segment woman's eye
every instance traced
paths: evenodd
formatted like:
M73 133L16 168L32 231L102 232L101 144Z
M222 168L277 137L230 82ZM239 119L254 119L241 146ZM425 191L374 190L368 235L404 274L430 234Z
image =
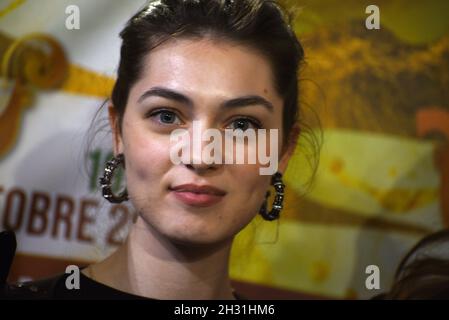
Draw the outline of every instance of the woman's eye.
M162 124L180 124L182 123L178 116L174 112L167 110L161 110L154 112L149 116L156 119L156 121Z
M241 129L242 131L246 131L251 125L253 129L259 129L262 127L260 123L258 121L247 118L239 118L231 122L231 129L235 130L237 129Z

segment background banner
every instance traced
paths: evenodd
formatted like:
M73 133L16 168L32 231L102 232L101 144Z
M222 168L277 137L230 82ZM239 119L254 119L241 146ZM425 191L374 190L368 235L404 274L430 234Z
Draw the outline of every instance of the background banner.
M279 222L270 223L257 218L237 237L231 260L231 276L249 297L292 298L310 297L325 298L369 298L388 289L400 259L421 237L449 226L449 1L385 1L283 0L283 4L295 13L294 27L305 49L306 61L300 74L301 115L310 130L301 138L285 176L286 188L286 207ZM107 127L106 108L99 109L111 93L119 58L119 33L125 23L146 1L140 0L39 0L0 0L0 53L1 63L0 94L0 230L13 229L18 237L18 248L9 281L35 279L63 272L68 264L85 265L104 257L120 244L136 214L130 205L111 205L102 198L97 182L105 163L111 156L111 138ZM367 289L368 267L375 265L380 270L380 289ZM314 155L320 145L322 153ZM374 28L377 17L380 28Z

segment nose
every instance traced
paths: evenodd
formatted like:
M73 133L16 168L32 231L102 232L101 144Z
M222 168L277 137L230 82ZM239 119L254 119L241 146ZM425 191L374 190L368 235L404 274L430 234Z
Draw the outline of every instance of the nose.
M199 121L194 121L191 133L191 138L190 143L191 149L190 159L182 163L189 169L195 171L199 174L211 171L216 171L223 162L222 147L220 143L218 144L219 148L216 148L217 145L213 143L215 141L204 131L214 128L209 123L203 124ZM214 145L211 152L211 145ZM219 163L220 159L222 163Z
M204 164L185 164L186 167L191 170L194 171L199 174L203 174L210 171L215 171L217 168L218 167L214 164L211 165L202 163Z
M208 143L209 142L203 142L201 146L201 150L195 150L195 148L191 148L193 149L191 155L190 161L183 162L183 163L186 167L187 168L196 172L199 174L203 174L210 171L215 171L219 168L220 164L215 162L216 161L209 161L213 159L208 160L203 158L202 153L202 151Z

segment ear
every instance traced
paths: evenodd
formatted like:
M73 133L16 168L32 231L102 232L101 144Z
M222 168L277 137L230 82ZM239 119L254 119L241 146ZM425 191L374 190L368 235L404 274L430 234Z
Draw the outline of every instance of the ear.
M119 118L117 113L113 105L109 105L108 109L109 119L109 123L111 128L112 134L113 149L114 155L116 155L120 153L123 153L123 144L119 127Z
M292 128L288 137L288 140L287 145L284 146L282 151L281 156L278 167L278 171L284 174L287 168L289 160L293 156L298 140L300 133L300 129L299 124L295 124Z

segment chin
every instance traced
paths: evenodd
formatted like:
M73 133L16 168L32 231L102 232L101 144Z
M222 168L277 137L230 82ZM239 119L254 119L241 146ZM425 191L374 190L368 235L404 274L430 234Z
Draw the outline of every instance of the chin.
M228 228L224 229L223 223L209 223L197 217L181 219L176 220L169 223L160 225L159 232L171 241L177 243L185 245L200 245L198 246L216 245L221 243L230 241L234 235Z
M215 246L225 243L224 239L218 239L214 237L210 237L190 235L176 235L172 236L168 236L168 237L172 243L182 246L189 247L206 247Z
M147 214L143 213L142 218L155 232L159 236L170 241L170 242L193 246L202 246L223 244L231 242L234 237L246 224L251 217L243 219L241 214L240 219L227 217L219 211L223 208L210 209L210 208L191 211L187 209L176 206L162 209L160 208L151 208ZM154 212L158 212L157 216Z

